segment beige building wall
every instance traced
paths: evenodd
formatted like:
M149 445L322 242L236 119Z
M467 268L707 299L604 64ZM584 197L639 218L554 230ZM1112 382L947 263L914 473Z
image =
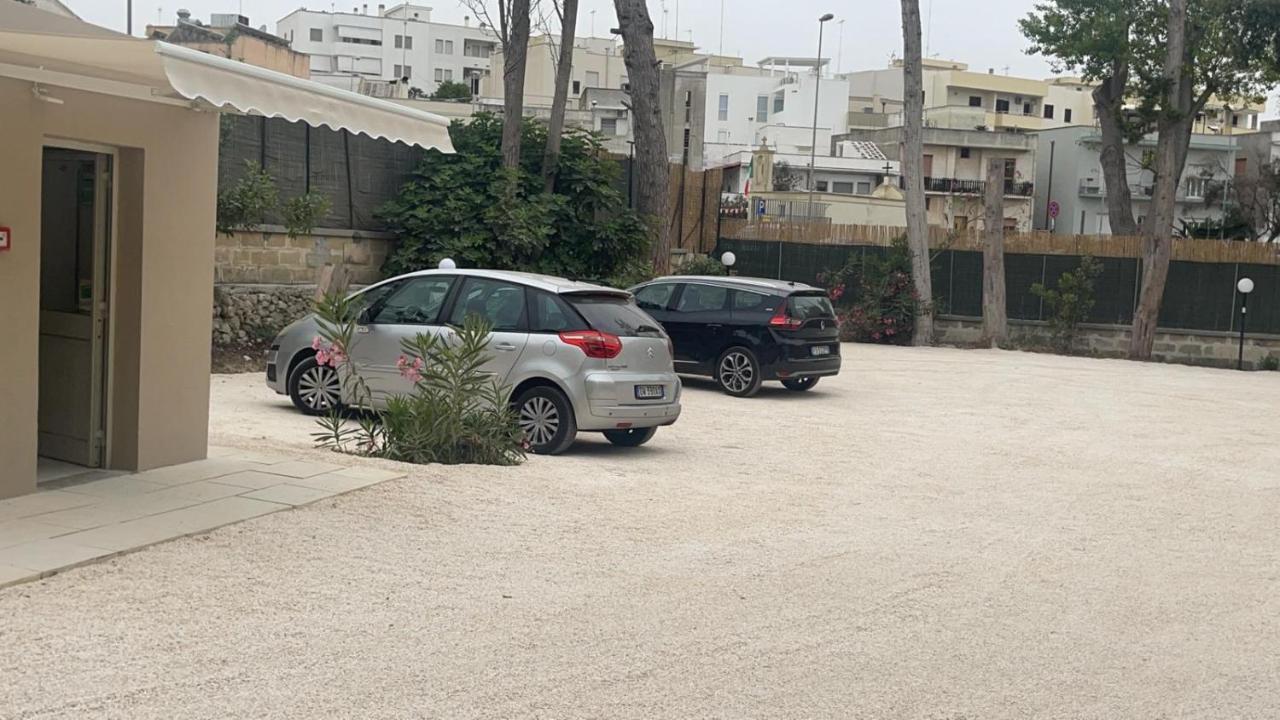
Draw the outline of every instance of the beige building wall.
M204 42L191 42L171 39L175 26L159 26L147 25L146 32L147 37L154 37L157 31L166 42L173 42L209 54L238 61L305 79L310 79L310 55L292 50L289 46L244 33L236 33L233 28L210 28L217 33L235 33L231 43L210 41Z
M48 93L64 102L60 105L37 100L27 83L0 78L0 105L6 109L0 148L6 171L0 174L0 224L13 230L13 249L0 256L0 368L0 497L7 497L35 490L37 449L39 289L42 147L58 138L118 147L114 289L108 370L112 390L108 426L108 466L121 469L143 469L203 458L207 451L208 403L218 127L218 114L50 87Z
M1067 125L1093 125L1095 121L1094 105L1092 95L1093 85L1078 78L1070 77L1061 77L1048 80L1048 95L1045 102L1054 106L1052 118L1045 118L1045 126L1052 127ZM1065 112L1071 109L1071 120L1067 121Z
M815 208L821 203L827 205L827 216L833 224L867 225L905 227L905 204L899 200L880 199L871 196L845 195L827 193L819 194L815 200ZM800 203L807 203L809 196L806 192L771 192L751 192L751 200L761 199Z
M621 48L611 40L599 38L579 38L574 50L570 83L570 106L586 87L620 88L627 75ZM526 69L524 101L526 105L550 106L554 97L556 66L554 47L551 37L540 35L530 39ZM501 70L505 58L499 49L491 57L493 71L481 81L481 96L500 99L505 95ZM576 96L572 90L575 80L580 88Z

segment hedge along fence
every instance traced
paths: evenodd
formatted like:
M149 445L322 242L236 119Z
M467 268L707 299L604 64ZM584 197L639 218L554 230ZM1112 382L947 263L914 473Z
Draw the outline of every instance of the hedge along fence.
M1227 332L1238 330L1239 307L1235 281L1246 276L1255 280L1255 290L1250 298L1248 328L1251 333L1280 334L1280 264L1237 262L1195 262L1178 259L1172 263L1158 322L1163 329ZM816 284L820 273L841 268L851 259L862 263L887 251L880 244L817 244L722 237L718 252L733 251L737 257L735 268L739 275L765 277ZM933 294L942 315L979 319L982 312L982 252L971 250L944 249L935 251L931 262ZM1041 282L1052 288L1061 274L1078 266L1081 256L1076 254L1006 252L1005 262L1008 317L1021 320L1048 320L1042 301L1030 292L1031 284ZM1132 321L1140 286L1140 262L1134 257L1096 256L1104 271L1095 284L1097 301L1087 321L1102 324L1129 325Z

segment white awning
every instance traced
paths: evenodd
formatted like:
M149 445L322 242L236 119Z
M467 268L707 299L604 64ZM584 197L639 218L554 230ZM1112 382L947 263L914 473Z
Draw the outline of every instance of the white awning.
M71 18L65 18L18 3L0 1L0 76L30 81L46 89L64 87L157 102L176 103L216 108L221 111L282 118L440 150L453 153L445 117L166 43L129 37Z

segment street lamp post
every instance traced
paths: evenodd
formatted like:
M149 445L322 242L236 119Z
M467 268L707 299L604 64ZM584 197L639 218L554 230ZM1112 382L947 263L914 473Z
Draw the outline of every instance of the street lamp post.
M816 142L818 121L820 84L822 77L822 47L823 31L825 23L833 19L833 14L827 13L819 17L819 38L815 72L816 78L814 90L815 97L813 123L811 143L811 156L809 166L809 178L808 219L812 223L814 204L816 157Z
M1243 370L1243 358L1246 328L1247 312L1247 300L1254 287L1254 283L1249 277L1244 277L1239 280L1237 284L1237 289L1241 295L1240 341L1239 341L1238 370Z
M733 275L734 273L733 267L736 262L736 255L731 251L727 251L722 254L720 259L726 270L729 275Z

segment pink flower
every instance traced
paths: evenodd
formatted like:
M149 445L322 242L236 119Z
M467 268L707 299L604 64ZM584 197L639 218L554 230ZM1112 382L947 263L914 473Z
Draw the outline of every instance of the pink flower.
M416 383L422 378L422 370L425 364L422 358L414 358L411 360L402 354L397 361L397 367L402 377Z
M337 367L346 363L348 359L344 351L339 344L327 344L318 336L313 339L311 346L316 352L316 362L320 365L326 365Z
M885 331L885 335L889 336L893 336L896 331L892 328L890 328Z
M877 332L872 333L872 338L875 340L880 340L881 338L881 333L877 331Z

